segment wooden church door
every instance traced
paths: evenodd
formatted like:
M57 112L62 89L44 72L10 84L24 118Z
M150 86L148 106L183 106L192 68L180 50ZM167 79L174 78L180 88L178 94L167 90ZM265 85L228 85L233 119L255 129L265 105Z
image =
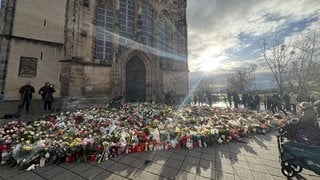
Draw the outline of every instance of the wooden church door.
M145 66L143 62L139 57L136 56L129 60L126 66L126 85L125 96L126 102L144 102L146 99L146 70Z

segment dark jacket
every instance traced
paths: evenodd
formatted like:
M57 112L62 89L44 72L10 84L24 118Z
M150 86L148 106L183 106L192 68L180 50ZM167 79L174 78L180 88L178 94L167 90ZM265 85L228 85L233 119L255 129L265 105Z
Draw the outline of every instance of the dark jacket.
M20 92L21 99L27 99L31 100L32 96L32 93L36 92L35 91L34 87L30 85L26 85L22 86L19 90L19 94Z
M53 94L55 91L55 89L53 87L49 86L44 86L41 88L40 89L38 93L41 94L43 100L50 101L54 100L53 99Z

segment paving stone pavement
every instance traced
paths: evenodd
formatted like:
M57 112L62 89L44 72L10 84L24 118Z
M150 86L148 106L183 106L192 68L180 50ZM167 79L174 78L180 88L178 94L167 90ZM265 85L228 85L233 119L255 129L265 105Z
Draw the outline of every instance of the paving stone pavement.
M57 165L48 165L31 171L19 170L5 166L0 166L0 179L24 180L28 179L37 180L55 179L59 180L64 179L90 180L111 179L135 179L139 180L148 179L174 179L183 180L190 179L199 180L203 179L240 180L253 180L257 179L262 180L275 180L288 179L281 173L276 136L276 132L265 135L257 135L242 139L248 143L234 142L230 142L224 145L219 145L203 148L197 148L189 150L185 149L181 149L162 151L150 151L139 153L123 154L105 161L99 164L93 163L64 163ZM304 169L300 174L292 179L302 179L313 180L320 179L320 176L311 171Z
M42 111L43 107L43 101L41 100L33 100L31 101L30 110L30 114L26 114L24 108L21 112L21 115L20 120L26 122L31 121L35 121L33 120L37 119L42 116L45 112ZM16 118L2 119L1 119L4 115L9 114L14 115L12 114L17 114L18 110L18 105L22 102L17 100L14 100L10 101L0 102L0 124L1 127L10 121L11 121ZM46 111L46 114L51 113Z
M150 151L139 153L123 154L119 156L105 161L99 164L93 163L71 163L73 164L64 163L57 165L48 165L31 171L19 170L5 166L0 166L0 179L11 180L39 180L52 180L56 179L73 180L129 179L143 180L145 179L154 180L158 179L197 180L207 179L226 180L276 180L287 179L281 172L277 142L276 132L272 132L265 135L257 135L241 139L248 143L234 142L230 142L224 145L219 145L203 148L197 148L189 150L185 149L181 149L162 151ZM304 169L300 174L292 179L319 180L320 176L311 171ZM11 105L0 104L0 108L2 114L15 107L17 103L13 101ZM25 114L22 115L23 121L30 120L42 114L36 111L34 116ZM35 109L40 109L41 101L34 104ZM0 120L2 124L9 120Z

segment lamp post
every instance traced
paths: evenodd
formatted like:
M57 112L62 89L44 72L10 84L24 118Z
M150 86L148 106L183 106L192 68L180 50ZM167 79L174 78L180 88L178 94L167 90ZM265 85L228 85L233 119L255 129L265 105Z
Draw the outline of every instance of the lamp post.
M256 71L257 65L254 63L253 62L250 66L251 71L253 71L254 81L255 91L257 91L256 82L255 69Z

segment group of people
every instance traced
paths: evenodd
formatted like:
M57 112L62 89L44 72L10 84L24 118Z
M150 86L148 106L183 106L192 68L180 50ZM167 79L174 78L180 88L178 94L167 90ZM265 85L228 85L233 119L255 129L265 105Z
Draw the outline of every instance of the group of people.
M314 106L315 110L315 111L318 115L320 118L320 99L319 101L318 99L319 103L316 103L316 99L315 97L306 95L305 93L295 94L293 92L289 93L285 93L281 96L279 93L270 94L266 94L264 98L265 110L268 110L273 112L274 113L277 111L281 111L285 113L287 116L287 112L292 112L290 113L296 114L297 112L297 108L298 104L305 102L309 103Z
M243 93L240 98L237 92L227 92L227 97L226 95L225 100L226 104L232 107L232 105L237 109L242 105L246 108L260 110L260 99L261 99L259 95L258 94L250 93Z
M19 110L20 114L22 109L23 110L25 106L25 112L28 114L30 113L30 105L33 94L34 92L35 94L35 88L32 86L30 81L29 81L19 89L19 98L21 99L21 103L19 106ZM52 111L53 94L55 91L54 87L50 82L46 82L44 86L40 88L38 92L41 96L43 101L43 110L46 111Z
M277 111L281 111L288 116L288 112L295 114L297 113L297 107L299 103L306 102L310 102L314 107L319 118L320 116L320 99L318 100L314 97L309 95L309 96L305 93L294 94L293 92L289 93L285 93L282 95L279 93L265 94L264 97L261 96L257 93L245 93L239 94L235 92L228 91L224 99L225 102L228 107L233 107L236 109L242 106L249 109L253 109L260 110L260 104L262 100L266 111L271 111L274 115ZM194 94L194 98L193 99L195 104L199 103L201 105L200 99L198 94ZM212 102L212 99L207 96L202 96L207 98L209 102L209 106Z
M211 106L214 102L215 103L219 101L219 97L218 96L213 94L209 91L205 92L207 91L200 91L196 93L193 96L193 104L195 105L199 104L197 105L207 105Z
M259 94L257 93L243 93L242 96L242 102L244 106L245 107L251 109L253 109L260 110L260 106L261 98Z
M296 112L296 103L292 104L285 103L286 105L287 106L283 106L283 99L288 99L285 95L281 98L280 94L278 93L274 93L272 94L266 94L264 97L264 102L265 110L272 111L273 114L278 111L282 111L284 114L288 116L287 111L290 111L294 113ZM291 104L294 108L293 109L295 110L291 111ZM289 105L290 107L290 108L288 107ZM289 98L290 99L290 96Z

